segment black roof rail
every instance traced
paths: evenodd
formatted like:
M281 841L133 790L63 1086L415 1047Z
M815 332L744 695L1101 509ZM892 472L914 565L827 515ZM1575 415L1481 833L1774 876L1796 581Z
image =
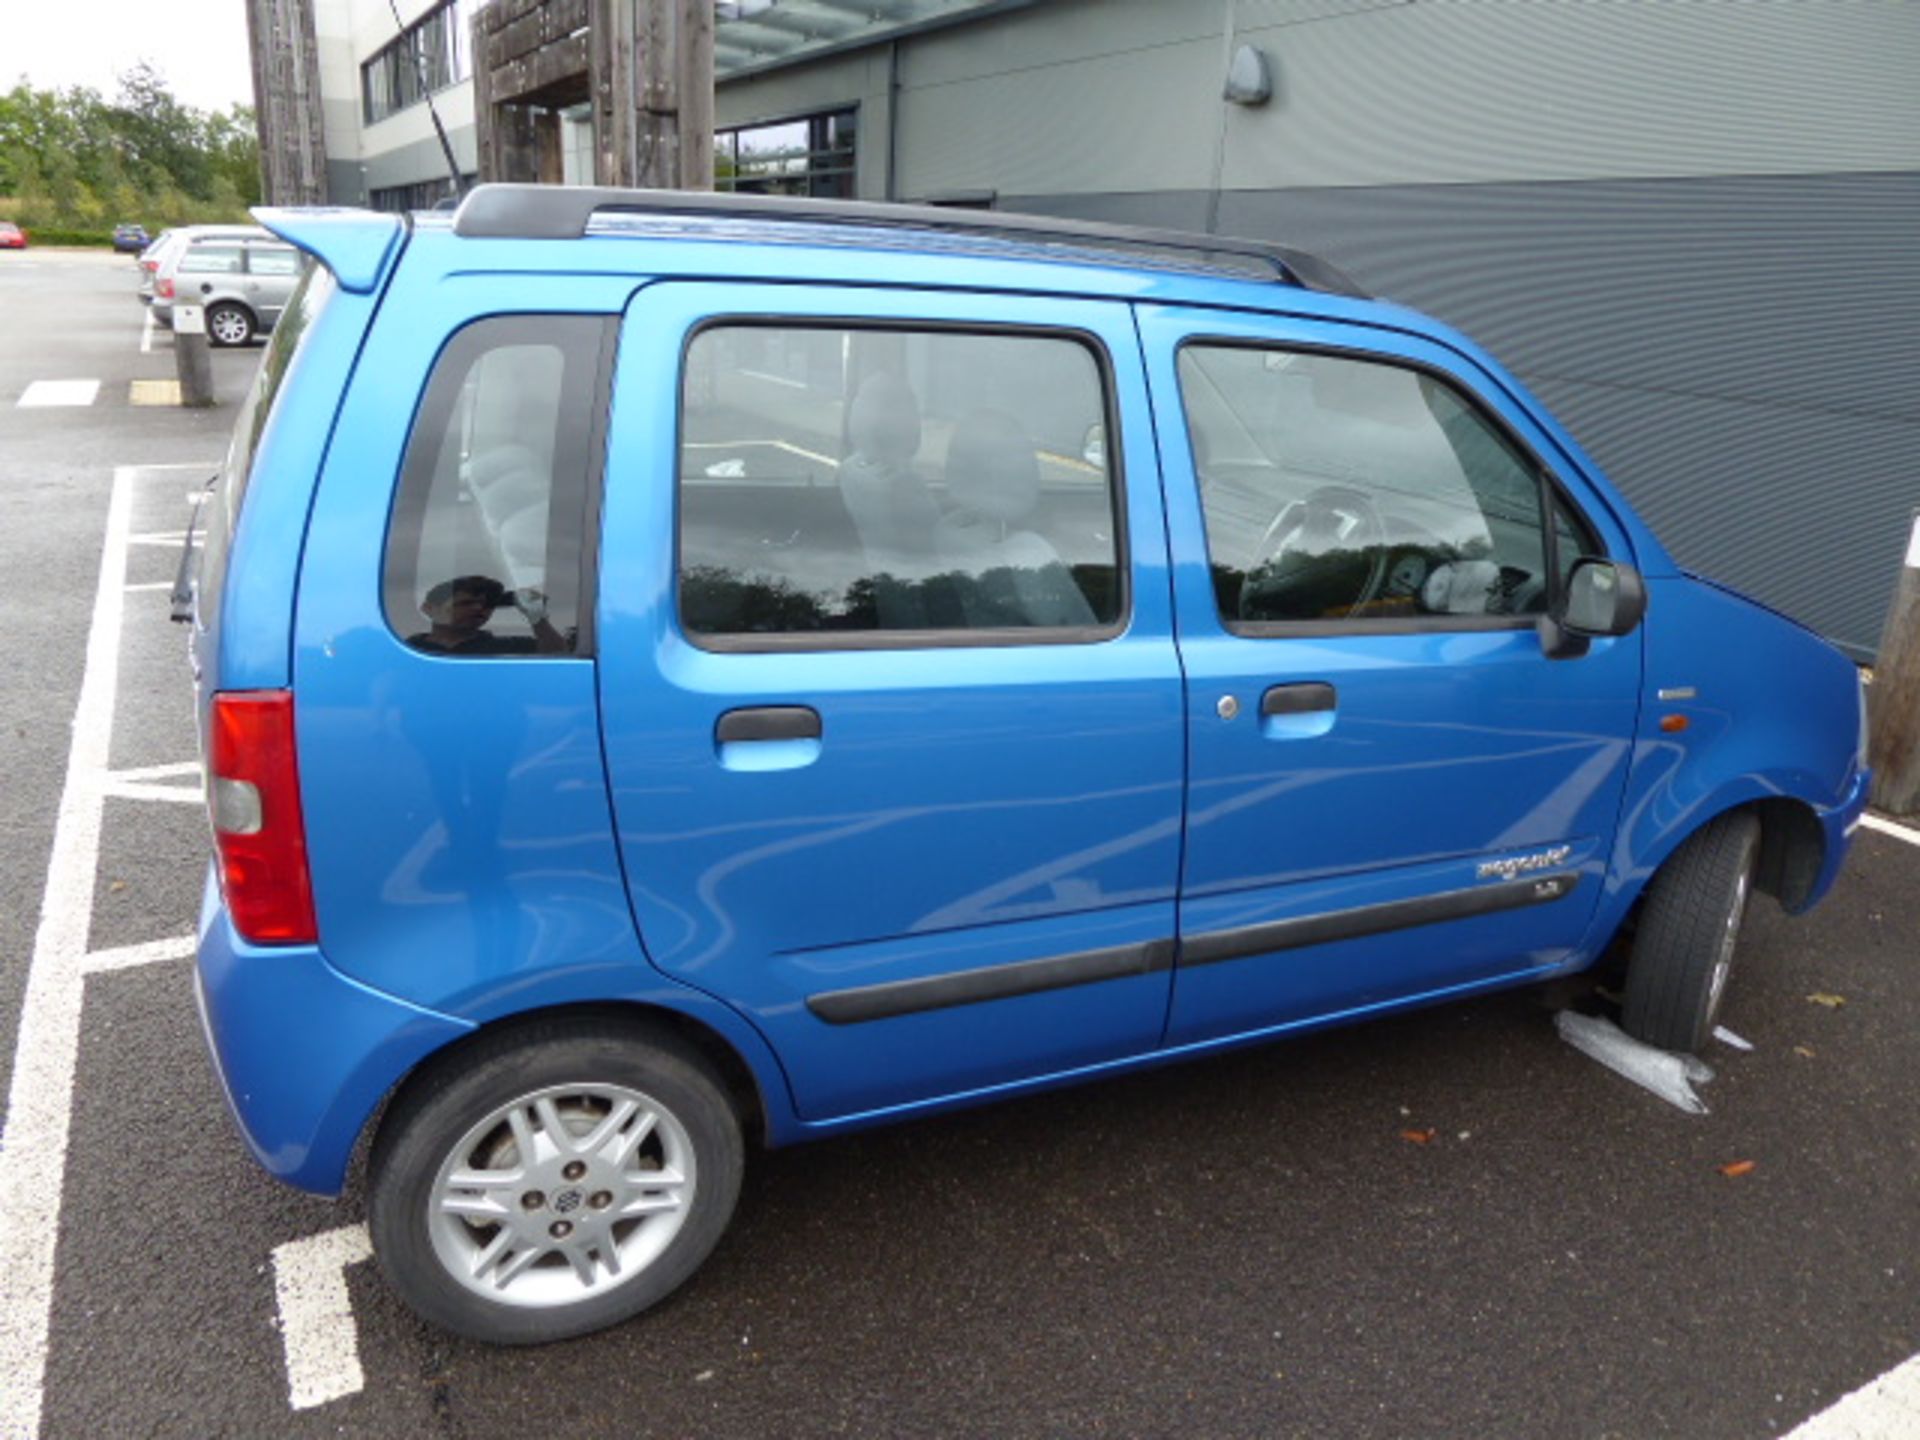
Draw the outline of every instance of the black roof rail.
M1364 299L1370 296L1338 268L1312 254L1258 240L999 211L981 211L934 206L733 193L496 183L479 185L468 193L453 216L454 233L469 238L571 239L583 237L595 215L606 212L799 222L858 227L883 227L1117 248L1140 248L1257 260L1273 267L1282 278L1303 288Z

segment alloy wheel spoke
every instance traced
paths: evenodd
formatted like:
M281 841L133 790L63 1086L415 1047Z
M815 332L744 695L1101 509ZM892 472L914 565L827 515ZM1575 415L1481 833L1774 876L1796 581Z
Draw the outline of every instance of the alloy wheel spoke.
M584 1287L591 1288L597 1282L598 1276L592 1253L583 1245L562 1246L562 1251L572 1266L576 1277Z
M656 1112L647 1109L636 1116L630 1114L623 1129L614 1129L597 1149L601 1159L614 1167L624 1167L630 1157L654 1130L659 1118Z
M489 1278L496 1289L504 1289L518 1275L546 1252L541 1248L523 1243L520 1248L512 1249L494 1264Z
M614 1104L608 1115L597 1124L589 1134L578 1142L580 1150L590 1154L600 1151L608 1142L611 1137L617 1136L639 1109L638 1102L630 1098L623 1097Z
M536 1138L546 1140L550 1153L565 1153L573 1150L575 1145L552 1097L542 1097L534 1102L534 1109L541 1127Z
M623 1218L678 1210L684 1202L685 1177L675 1170L661 1170L628 1175L631 1196L621 1204L619 1212Z

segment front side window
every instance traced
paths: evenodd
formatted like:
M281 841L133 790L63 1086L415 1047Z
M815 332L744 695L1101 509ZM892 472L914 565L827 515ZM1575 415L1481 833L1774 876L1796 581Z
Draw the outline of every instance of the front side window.
M410 646L427 653L475 657L571 654L579 648L587 500L605 407L603 352L610 322L602 317L526 315L476 321L452 338L436 363L409 440L387 543L384 586L387 621Z
M1216 599L1228 628L1338 621L1516 623L1547 608L1551 577L1544 537L1543 504L1552 491L1538 465L1446 382L1420 370L1340 356L1240 346L1190 344L1179 353L1181 389L1205 518ZM1582 524L1556 503L1555 526L1560 564L1598 548Z
M686 353L680 461L679 601L683 624L694 637L781 637L828 646L883 632L897 643L950 644L958 631L1021 638L1087 638L1118 625L1124 606L1117 495L1106 449L1106 387L1102 365L1088 342L1057 335L731 324L701 330Z

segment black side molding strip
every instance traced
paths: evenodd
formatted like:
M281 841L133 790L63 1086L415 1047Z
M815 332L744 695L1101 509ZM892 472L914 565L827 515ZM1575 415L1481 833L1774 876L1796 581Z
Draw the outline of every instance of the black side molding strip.
M1172 968L1173 941L1165 939L1137 944L1116 946L958 972L820 993L807 997L807 1008L820 1019L834 1025L852 1024L991 1000L1015 997L1111 979L1139 976Z
M1541 904L1562 899L1578 886L1579 873L1568 871L1524 877L1494 884L1205 933L1182 940L1179 962L1184 966L1208 964Z

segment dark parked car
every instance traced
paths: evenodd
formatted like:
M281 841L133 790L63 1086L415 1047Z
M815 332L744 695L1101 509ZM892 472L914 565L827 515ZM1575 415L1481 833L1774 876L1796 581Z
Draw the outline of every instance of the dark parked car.
M113 235L113 247L116 252L138 254L146 249L151 242L148 234L142 225L135 224L121 224L116 226Z

